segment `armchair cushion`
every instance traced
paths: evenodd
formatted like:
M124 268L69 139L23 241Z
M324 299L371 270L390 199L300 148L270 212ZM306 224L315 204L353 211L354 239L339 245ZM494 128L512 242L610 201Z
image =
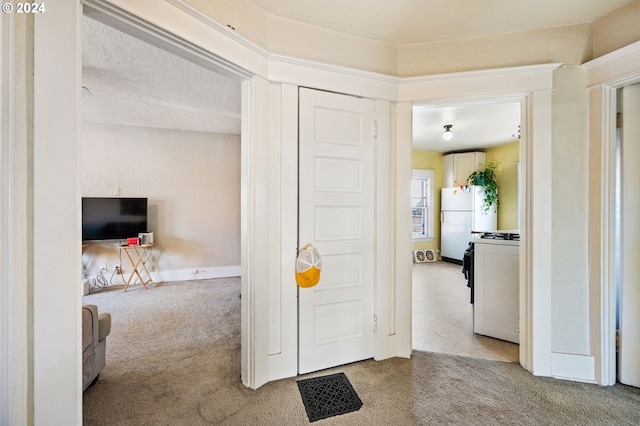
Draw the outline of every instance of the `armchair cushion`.
M111 315L108 313L100 313L98 319L99 319L98 334L98 341L102 341L110 334L111 328Z
M109 334L111 329L111 315L108 313L98 313L98 309L96 305L89 305L82 306L82 342L83 374L83 390L85 390L96 381L98 376L104 367L106 358L106 338Z

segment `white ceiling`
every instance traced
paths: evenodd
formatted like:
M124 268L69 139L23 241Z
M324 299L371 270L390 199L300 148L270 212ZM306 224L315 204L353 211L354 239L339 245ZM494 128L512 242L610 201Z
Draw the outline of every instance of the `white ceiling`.
M519 140L520 110L520 104L516 102L475 105L436 107L430 106L414 106L413 111L413 145L414 149L442 152L461 151L476 149L483 149ZM453 139L446 141L442 138L444 125L452 124Z
M398 45L481 36L492 34L515 32L584 23L591 23L635 0L250 0L269 14L316 26Z

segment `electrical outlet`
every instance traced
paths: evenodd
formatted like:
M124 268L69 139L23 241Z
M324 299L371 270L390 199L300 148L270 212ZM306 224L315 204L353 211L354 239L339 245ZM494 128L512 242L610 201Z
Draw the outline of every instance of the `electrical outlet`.
M104 264L103 265L102 264L100 268L102 272L103 269L104 270L108 270L107 266L108 265Z
M115 266L116 274L123 274L122 270L120 266L121 265L117 265Z

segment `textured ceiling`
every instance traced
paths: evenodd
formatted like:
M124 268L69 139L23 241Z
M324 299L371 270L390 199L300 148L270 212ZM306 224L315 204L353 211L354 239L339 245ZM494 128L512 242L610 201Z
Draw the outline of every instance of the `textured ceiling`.
M630 3L635 0L250 0L269 14L308 24L398 45L464 38L494 34L514 32L593 22L613 11Z
M240 134L241 102L240 82L223 76L121 32L89 18L83 17L83 60L82 79L83 83L82 120L87 123L113 124L212 132L230 134Z

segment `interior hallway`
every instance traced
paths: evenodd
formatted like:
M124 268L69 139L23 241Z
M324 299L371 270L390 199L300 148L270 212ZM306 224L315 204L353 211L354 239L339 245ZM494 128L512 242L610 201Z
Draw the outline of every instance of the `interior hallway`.
M469 302L470 293L460 265L440 261L432 263L413 264L413 349L417 350L467 356L477 358L518 362L519 346L509 342L474 334L473 329L472 306Z

